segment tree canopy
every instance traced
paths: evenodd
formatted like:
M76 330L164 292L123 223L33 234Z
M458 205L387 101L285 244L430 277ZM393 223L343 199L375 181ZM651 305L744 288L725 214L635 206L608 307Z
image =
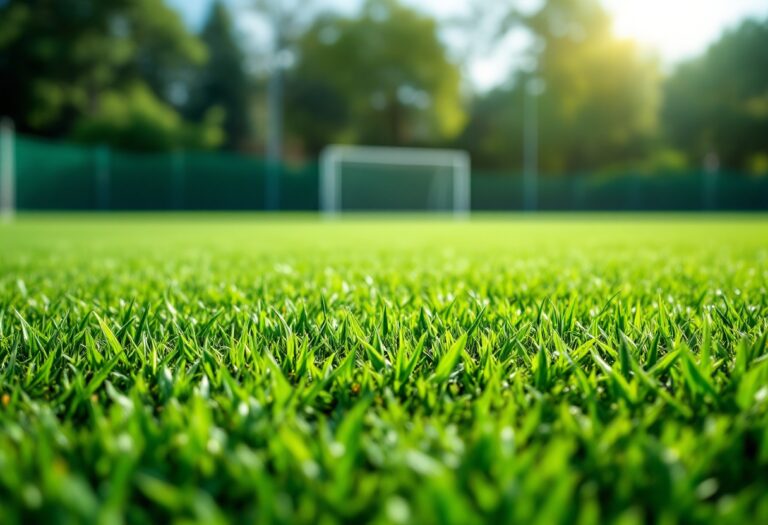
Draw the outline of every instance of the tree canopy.
M610 17L597 0L548 0L534 14L517 18L519 24L531 31L535 40L530 52L531 66L516 73L510 86L500 88L475 103L472 120L464 135L463 143L479 152L480 160L492 165L521 166L524 107L526 96L536 97L540 149L539 160L542 170L552 172L576 171L614 165L647 156L658 129L659 83L661 78L657 61L629 41L618 39L612 34Z
M297 42L298 63L287 79L288 124L291 131L302 138L309 150L315 150L331 141L347 141L374 144L428 144L449 139L461 131L465 118L461 89L461 78L458 66L451 61L439 37L435 20L393 0L368 0L357 17L330 15L320 16Z
M159 0L8 0L0 9L0 82L3 86L3 95L0 99L0 112L13 118L21 130L51 136L71 133L99 140L115 140L121 144L136 144L143 147L161 148L168 145L214 146L220 138L214 117L210 117L195 125L170 125L179 117L169 103L178 81L178 72L190 65L201 65L206 59L206 48L185 26L175 11ZM163 137L156 147L140 135ZM97 136L84 130L98 128L103 132ZM134 133L140 136L124 137L124 133Z
M686 153L692 163L700 165L706 156L715 156L723 166L754 171L768 171L768 51L768 19L760 21L750 20L727 32L700 57L681 65L665 84L663 115L667 139Z
M212 6L201 33L200 37L208 52L208 61L190 75L190 92L189 100L184 109L184 114L195 120L204 119L213 106L223 111L223 129L226 147L234 149L242 145L250 136L252 127L250 118L253 84L246 70L246 58L236 31L233 18L222 0L217 0Z
M475 41L498 42L486 24L476 22L483 13L505 32L522 30L532 39L506 83L486 93L473 93L453 48L445 43L444 22L397 0L365 0L353 14L320 10L323 2L252 0L249 11L261 15L272 41L262 55L243 42L243 31L223 0L215 0L197 35L164 0L0 0L0 115L12 117L21 132L141 150L192 148L264 149L268 130L282 137L278 107L284 108L286 149L298 158L312 158L328 143L449 147L457 146L470 151L475 165L509 172L521 170L524 134L535 115L539 165L542 173L570 173L611 169L701 166L706 157L725 168L768 173L768 20L749 20L725 33L706 53L677 67L665 78L657 57L633 41L617 38L602 0L544 0L531 11L519 11L511 4L476 2L472 20L458 30L477 33ZM266 77L274 67L282 68L269 84L283 89L265 89ZM271 122L260 125L269 105Z

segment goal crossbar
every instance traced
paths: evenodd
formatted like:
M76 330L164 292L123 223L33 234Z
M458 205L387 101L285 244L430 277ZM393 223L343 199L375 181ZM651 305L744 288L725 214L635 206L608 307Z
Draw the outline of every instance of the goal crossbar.
M341 167L343 163L376 165L433 167L452 169L453 195L453 213L457 216L466 216L470 209L470 180L471 166L469 154L462 150L366 146L334 145L325 148L321 154L320 167L320 210L327 215L335 215L341 211Z

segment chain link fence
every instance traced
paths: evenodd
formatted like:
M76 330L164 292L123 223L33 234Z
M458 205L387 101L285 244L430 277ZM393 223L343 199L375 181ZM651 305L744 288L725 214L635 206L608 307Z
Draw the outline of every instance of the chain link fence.
M15 207L20 210L262 210L266 208L267 164L262 158L217 152L136 153L43 140L26 136L16 136L13 147L15 160ZM634 173L604 174L543 175L538 178L534 192L536 209L572 211L587 210L768 210L768 178L728 172L702 172L677 172L643 175ZM471 186L471 208L476 211L522 211L526 186L521 173L473 169ZM279 205L281 210L308 211L318 210L318 164L311 163L302 166L286 165L281 167L279 181Z

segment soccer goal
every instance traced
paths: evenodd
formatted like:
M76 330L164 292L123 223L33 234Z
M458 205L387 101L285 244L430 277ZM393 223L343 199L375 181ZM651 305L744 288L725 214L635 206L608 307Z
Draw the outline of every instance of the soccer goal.
M466 217L470 209L470 158L466 152L454 150L333 145L326 148L321 155L320 176L320 211L331 217L345 211L425 211L451 213L456 217Z

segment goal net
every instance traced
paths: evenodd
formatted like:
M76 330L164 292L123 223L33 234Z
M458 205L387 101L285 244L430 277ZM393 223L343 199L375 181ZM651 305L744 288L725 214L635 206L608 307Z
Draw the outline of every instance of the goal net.
M320 210L327 215L334 215L346 211L424 211L451 213L458 217L468 215L470 207L470 157L465 151L432 149L349 146L329 146L322 152L320 171Z

